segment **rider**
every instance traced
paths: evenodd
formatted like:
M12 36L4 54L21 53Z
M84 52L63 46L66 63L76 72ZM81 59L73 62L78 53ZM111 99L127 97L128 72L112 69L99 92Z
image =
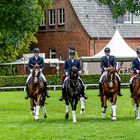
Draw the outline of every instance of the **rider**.
M42 71L44 67L44 62L43 58L39 56L40 50L39 48L34 48L33 52L34 54L34 56L30 58L28 63L27 67L30 71L30 73L27 79L26 84L26 89L27 95L26 93L25 99L28 99L28 82L29 80L32 76L33 67L36 63L37 64L40 66L40 71L41 71L40 75L42 78L44 82L44 88L45 86L44 90L45 96L49 98L51 96L48 95L47 88L46 79L42 72Z
M79 60L74 58L76 50L75 52L75 48L71 48L69 52L70 58L65 61L64 68L65 75L66 77L63 83L62 90L62 95L59 99L59 101L62 101L65 97L65 90L64 86L66 82L69 78L70 71L71 71L74 66L78 69L79 76L82 72L81 71L80 61ZM84 97L85 99L89 98L85 95L84 90L84 86L83 82L80 77L81 76L78 77L82 85L82 89L81 93L82 97Z
M104 50L105 54L106 55L102 57L101 60L101 65L100 65L102 70L102 74L99 81L99 95L97 96L101 96L102 86L104 76L107 75L107 70L109 67L113 67L115 70L117 68L117 64L115 56L110 55L110 48L106 47ZM123 95L120 93L120 82L121 80L118 74L116 73L117 78L119 85L119 90L118 95L121 96Z
M133 81L137 74L139 73L140 69L140 48L138 48L136 52L137 53L137 57L133 59L132 63L132 67L133 73L130 79L130 88L131 94L131 98L133 98L132 94L133 88L132 83L133 85Z

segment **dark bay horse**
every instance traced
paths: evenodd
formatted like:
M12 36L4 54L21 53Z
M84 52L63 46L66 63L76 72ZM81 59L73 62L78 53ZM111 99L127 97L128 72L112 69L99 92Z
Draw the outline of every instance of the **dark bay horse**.
M111 67L107 69L107 75L104 79L102 87L101 98L102 114L102 118L106 117L105 116L106 111L107 107L107 100L110 100L112 104L112 119L113 121L116 120L116 104L118 92L118 87L119 85L118 80L116 76L117 69L116 71L115 69Z
M44 118L48 117L47 116L47 114L45 104L45 99L44 88L44 84L43 80L40 76L40 70L39 65L36 64L36 66L35 64L32 72L32 76L28 83L28 93L30 100L32 114L35 120L39 120L39 113L40 107L43 107Z
M133 88L131 95L132 93L133 100L135 107L135 113L136 119L140 119L139 107L140 99L140 71L135 77L132 83L132 90Z
M76 67L73 67L70 73L70 76L68 80L66 81L65 86L65 98L66 110L65 119L68 119L69 115L69 102L71 105L72 109L73 123L76 123L77 122L76 115L76 109L79 98L81 102L81 109L80 113L83 114L84 114L84 99L85 98L81 97L80 93L81 93L82 86L78 77L78 71Z

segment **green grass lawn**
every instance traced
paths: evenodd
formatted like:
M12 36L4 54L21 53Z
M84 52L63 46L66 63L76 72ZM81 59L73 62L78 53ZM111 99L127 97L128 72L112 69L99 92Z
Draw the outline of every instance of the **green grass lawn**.
M70 110L70 116L69 120L64 120L65 112L65 106L64 102L59 102L58 99L62 91L50 91L51 98L47 100L47 106L48 118L43 120L42 110L40 110L41 115L39 122L34 122L31 115L29 103L29 100L24 100L24 92L10 92L0 93L0 140L46 140L104 140L140 140L140 120L136 120L134 116L134 110L131 102L129 90L127 89L123 89L122 92L124 96L118 98L117 107L117 122L112 122L110 117L111 111L111 106L109 102L109 104L105 120L102 120L101 115L100 98L97 97L97 90L87 90L86 93L88 95L89 99L85 101L86 109L86 114L82 116L80 114L80 104L78 104L77 115L77 123L75 124L72 123L72 116Z

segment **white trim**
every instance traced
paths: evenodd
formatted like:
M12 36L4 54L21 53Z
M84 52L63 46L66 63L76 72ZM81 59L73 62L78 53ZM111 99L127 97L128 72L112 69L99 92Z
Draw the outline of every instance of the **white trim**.
M58 10L58 25L65 25L65 9L63 8L59 9ZM59 17L62 16L62 19ZM60 13L61 10L61 15ZM63 21L60 21L61 20Z
M52 56L55 55L56 57L56 49L51 49L50 50L50 59L55 59L57 57L53 58ZM56 64L52 64L51 62L50 67L56 67ZM55 50L55 52L53 51Z
M55 9L50 9L49 12L49 26L55 26ZM51 14L51 12L52 12L52 13ZM52 23L51 24L51 22L52 22Z

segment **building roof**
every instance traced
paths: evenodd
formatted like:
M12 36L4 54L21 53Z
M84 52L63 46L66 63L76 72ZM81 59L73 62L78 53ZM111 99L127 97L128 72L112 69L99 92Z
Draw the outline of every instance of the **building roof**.
M111 38L115 32L115 30L116 29L118 29L121 34L123 38L140 38L140 24L121 24L115 23L115 19L112 18L112 14L110 9L109 6L105 5L102 5L98 3L94 0L70 0L72 6L79 20L86 31L89 35L91 37L107 38ZM115 29L113 28L115 27Z

